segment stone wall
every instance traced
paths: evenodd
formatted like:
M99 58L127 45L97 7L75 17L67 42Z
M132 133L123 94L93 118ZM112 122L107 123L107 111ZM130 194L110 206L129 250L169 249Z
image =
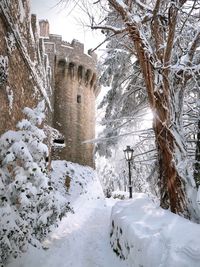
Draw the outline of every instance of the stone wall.
M25 106L33 107L37 104L39 99L45 98L48 103L48 97L46 93L46 87L50 85L47 81L48 74L46 76L47 64L45 65L44 51L42 51L42 45L39 41L39 35L37 31L37 20L35 16L30 14L30 5L29 1L15 0L10 1L2 0L0 3L0 117L0 134L1 134L10 129L14 129L18 121L22 119L23 116L22 111Z

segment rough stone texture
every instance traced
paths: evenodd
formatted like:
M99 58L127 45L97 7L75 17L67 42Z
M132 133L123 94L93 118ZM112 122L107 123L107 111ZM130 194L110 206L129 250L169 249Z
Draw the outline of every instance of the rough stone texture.
M93 151L95 147L90 143L82 143L85 141L93 139L95 136L95 97L98 92L96 84L96 65L97 59L95 54L84 54L84 45L76 40L73 40L71 44L62 40L62 36L51 34L47 37L46 34L49 28L48 22L44 21L40 21L41 29L40 34L44 36L45 50L48 55L53 75L52 81L54 110L53 117L53 126L64 136L66 147L62 149L58 149L54 150L54 157L67 160L94 167Z
M29 1L14 0L10 1L6 1L2 0L0 3L0 117L1 115L0 124L0 134L1 134L10 129L15 129L16 123L24 117L22 111L25 106L34 107L38 103L38 99L42 98L42 94L39 88L38 82L46 82L46 79L43 74L43 80L41 79L43 62L39 49L39 42L36 23L36 17L30 15L30 10ZM2 69L1 59L6 59L6 69ZM2 74L6 72L6 77Z

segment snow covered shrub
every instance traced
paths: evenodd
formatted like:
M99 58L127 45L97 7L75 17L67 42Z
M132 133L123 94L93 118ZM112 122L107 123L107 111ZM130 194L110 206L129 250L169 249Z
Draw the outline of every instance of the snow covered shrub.
M120 191L113 191L112 193L112 197L115 199L121 199L122 200L130 198L129 197L129 193L128 192Z
M69 208L67 202L53 187L46 171L47 167L45 159L48 155L48 148L43 142L45 135L42 129L37 127L41 124L44 118L44 103L42 100L35 109L25 108L24 113L28 119L24 119L17 124L18 131L8 131L0 137L0 177L1 179L0 186L0 257L3 263L11 255L15 257L21 252L25 250L28 243L34 245L38 242L35 240L42 240L50 230L51 226L56 223L57 219L62 217Z

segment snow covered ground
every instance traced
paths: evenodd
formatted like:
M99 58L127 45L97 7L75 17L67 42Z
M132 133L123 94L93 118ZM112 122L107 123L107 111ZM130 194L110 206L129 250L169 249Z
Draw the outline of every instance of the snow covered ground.
M109 230L111 207L116 201L111 199L105 201L101 187L92 169L67 162L67 169L64 162L59 161L53 164L54 170L53 175L61 176L65 177L66 173L70 176L73 174L74 179L71 183L71 188L69 192L69 200L74 210L74 214L68 213L55 230L44 243L45 250L32 247L29 248L28 252L12 262L7 266L12 267L55 267L59 266L66 267L123 267L127 266L124 261L121 261L113 252L109 242ZM57 185L63 192L65 194L62 183Z
M55 161L53 165L52 179L58 189L69 201L75 213L68 213L66 217L61 221L59 225L44 242L43 247L46 249L40 249L32 247L25 254L9 263L8 267L56 267L60 266L65 267L200 267L200 225L193 223L170 212L162 209L144 194L134 194L133 199L117 201L116 199L105 199L99 181L91 168L78 165L63 161ZM67 177L73 178L70 182L70 189L65 187ZM110 241L115 252L111 249Z

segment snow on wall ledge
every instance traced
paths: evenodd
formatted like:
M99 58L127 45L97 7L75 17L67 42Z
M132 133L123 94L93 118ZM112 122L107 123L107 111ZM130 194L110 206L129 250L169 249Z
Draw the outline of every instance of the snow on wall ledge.
M123 259L127 259L130 267L200 267L200 225L191 222L157 206L151 199L144 194L134 194L132 200L125 200L116 203L112 210L111 219L111 230L110 234L111 240L111 246L118 256Z

